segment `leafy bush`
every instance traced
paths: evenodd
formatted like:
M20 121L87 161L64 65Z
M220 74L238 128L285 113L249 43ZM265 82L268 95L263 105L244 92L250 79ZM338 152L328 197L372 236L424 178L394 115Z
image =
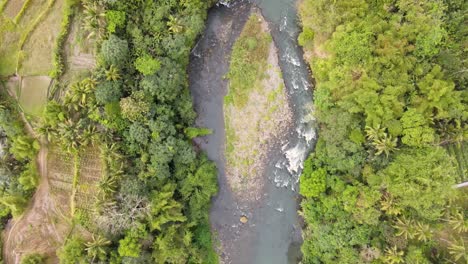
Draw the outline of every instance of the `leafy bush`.
M209 135L213 133L212 129L204 128L189 127L185 129L185 133L189 139L192 139L198 137Z
M126 13L122 11L110 10L109 9L106 13L107 25L107 31L110 33L115 33L115 32L117 28L121 28L125 25L126 17Z
M76 263L82 264L87 263L86 258L85 243L83 239L77 236L73 236L65 241L65 244L57 251L57 255L61 263L66 264L78 264Z
M21 260L21 264L44 264L46 258L42 255L38 253L30 253L32 254L25 255Z
M128 58L129 52L128 41L121 39L114 35L110 35L108 39L103 41L101 48L101 54L103 58L106 65L114 65L120 68L125 64Z
M119 101L122 95L122 91L120 82L111 81L107 81L97 85L95 92L95 94L96 102L102 105L105 105L110 103L117 102Z
M161 63L156 59L152 57L148 54L145 54L145 55L138 57L135 62L135 67L138 71L144 75L151 75L157 72L161 67Z

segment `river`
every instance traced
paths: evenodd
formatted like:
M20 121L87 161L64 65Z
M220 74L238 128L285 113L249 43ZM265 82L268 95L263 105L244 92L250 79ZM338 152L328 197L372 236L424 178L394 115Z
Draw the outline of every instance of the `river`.
M252 0L253 4L243 1L232 1L231 5L218 4L209 11L205 32L192 51L189 68L190 88L194 102L194 107L198 115L196 125L213 129L213 134L195 141L205 151L210 159L216 162L218 169L219 193L213 200L210 216L213 231L219 242L220 259L223 263L244 264L273 264L298 263L300 259L301 231L301 222L297 212L298 208L298 179L304 160L313 148L315 141L314 121L312 117L312 85L309 68L302 58L302 50L297 44L297 35L299 30L296 5L296 0ZM289 104L294 112L294 125L289 129L289 133L270 148L265 178L268 178L263 192L257 201L240 201L234 197L230 190L225 177L223 99L227 92L227 81L224 77L229 68L229 58L233 44L239 35L254 5L259 8L269 24L274 41L277 47L281 70L285 81ZM244 215L250 220L245 224L241 224L238 219Z

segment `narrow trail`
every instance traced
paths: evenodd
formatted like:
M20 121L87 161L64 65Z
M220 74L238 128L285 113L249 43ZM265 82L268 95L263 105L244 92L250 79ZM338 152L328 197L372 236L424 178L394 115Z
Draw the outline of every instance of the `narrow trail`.
M20 262L22 253L27 252L38 252L50 256L52 263L58 263L58 260L53 257L58 246L64 240L67 228L66 224L59 224L58 218L62 218L55 201L51 195L47 175L47 158L48 150L46 142L41 142L41 148L37 157L37 165L40 176L40 181L35 193L31 199L28 207L18 219L12 219L7 225L4 232L5 242L3 248L5 263L10 264L19 264Z

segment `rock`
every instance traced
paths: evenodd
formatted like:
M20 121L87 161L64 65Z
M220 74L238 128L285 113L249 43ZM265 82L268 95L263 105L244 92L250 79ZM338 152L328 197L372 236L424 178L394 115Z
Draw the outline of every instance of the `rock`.
M240 222L244 224L248 222L248 218L246 216L242 216L241 218L240 216Z

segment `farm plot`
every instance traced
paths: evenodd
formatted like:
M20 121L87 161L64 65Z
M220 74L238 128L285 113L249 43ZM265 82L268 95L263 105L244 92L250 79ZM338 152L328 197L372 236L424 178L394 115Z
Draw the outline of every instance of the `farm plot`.
M73 155L64 153L55 147L49 154L48 176L51 192L56 199L62 202L62 212L67 215L71 215L76 209L91 210L95 200L95 197L99 190L98 185L102 175L102 169L99 150L91 148L87 149L80 154L79 159L75 159ZM78 166L74 163L77 161L79 162ZM74 169L78 168L77 174Z
M30 114L35 116L39 116L41 115L47 101L48 89L52 80L46 76L28 76L23 78L22 78L19 98L19 102L27 114Z
M55 42L60 30L60 24L62 19L63 5L63 1L55 0L51 8L47 12L46 17L35 28L30 34L25 43L23 48L21 62L19 70L19 74L24 76L27 75L48 75L53 68L53 53Z
M0 76L7 76L12 75L20 71L22 75L45 74L52 68L52 53L57 33L54 33L60 26L63 8L63 0L27 0L21 1L13 0L9 0L4 10L0 15L0 58ZM20 66L24 60L24 69Z

